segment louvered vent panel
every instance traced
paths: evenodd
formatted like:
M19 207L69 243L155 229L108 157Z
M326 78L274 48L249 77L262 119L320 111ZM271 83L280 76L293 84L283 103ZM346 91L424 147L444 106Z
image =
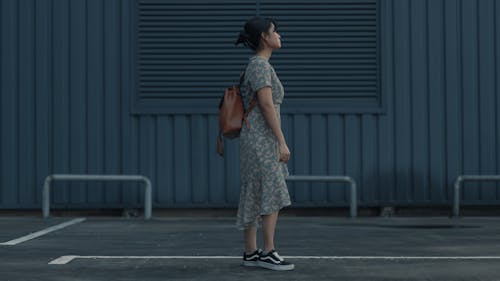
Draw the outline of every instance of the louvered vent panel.
M224 88L237 82L239 74L243 69L251 52L242 46L235 47L234 42L244 22L257 13L274 18L278 21L284 47L273 54L272 62L285 87L285 91L291 107L302 105L322 111L338 110L351 112L357 108L376 108L380 103L379 91L378 8L377 0L264 0L260 1L230 0L205 1L201 0L137 0L137 48L136 52L137 88L136 111L140 113L187 112L192 109L197 112L215 112L217 100L221 95Z
M138 31L138 46L139 94L141 99L184 98L200 98L219 97L224 88L238 80L240 72L246 63L248 51L234 46L239 31L245 20L256 14L256 5L255 1L236 0L232 1L192 1L188 0L162 1L140 0L139 4Z
M282 36L282 49L273 55L273 63L284 84L287 96L302 97L331 97L335 98L376 97L378 84L377 71L377 0L350 0L309 1L279 0L266 0L261 3L261 15L277 18L278 22L278 31Z

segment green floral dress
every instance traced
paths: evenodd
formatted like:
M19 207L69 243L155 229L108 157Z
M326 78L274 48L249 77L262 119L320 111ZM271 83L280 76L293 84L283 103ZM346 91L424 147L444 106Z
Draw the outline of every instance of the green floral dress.
M285 178L288 174L287 164L279 161L279 147L278 142L262 113L258 105L248 115L249 127L244 124L240 135L240 163L241 185L240 198L237 216L237 226L241 229L257 226L261 215L269 215L291 204ZM278 119L280 121L280 106L284 97L284 89L273 68L267 60L260 56L252 56L246 69L245 80L247 99L247 104L252 100L257 91L265 87L272 87L272 97Z

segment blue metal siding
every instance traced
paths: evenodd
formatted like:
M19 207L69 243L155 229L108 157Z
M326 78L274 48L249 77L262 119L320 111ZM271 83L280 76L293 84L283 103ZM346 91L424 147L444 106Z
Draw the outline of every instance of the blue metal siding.
M35 110L36 114L34 146L35 147L34 164L34 171L24 170L26 174L24 176L33 178L33 197L37 199L26 206L34 206L41 201L41 192L39 192L40 182L51 170L52 157L51 156L51 145L50 124L52 121L50 114L52 110L52 83L51 79L52 75L51 68L52 53L51 44L52 40L50 31L52 19L52 7L47 5L47 1L36 1L35 10L35 40L36 44L35 53ZM12 205L17 205L16 202L3 202L3 206ZM0 172L8 172L8 170L2 169ZM2 184L2 189L6 188Z
M163 114L131 115L134 93L132 16L135 0L21 0L5 0L0 2L0 111L0 209L39 208L42 181L49 173L142 173L152 178L154 187L154 206L158 208L179 207L235 207L239 196L238 141L226 141L227 155L224 160L215 154L218 117L214 114ZM467 173L494 174L500 173L500 101L498 97L500 76L500 4L492 0L380 0L381 97L386 99L383 113L348 113L286 112L286 99L282 119L284 132L293 154L289 167L293 174L349 174L358 181L361 206L409 205L448 205L456 175ZM105 183L55 183L53 200L57 208L109 208L141 205L142 193L137 184ZM348 195L341 184L295 183L289 186L295 206L347 206ZM495 183L466 183L463 198L466 204L487 205L500 203L500 191ZM279 74L282 61L276 59L274 63Z
M445 181L449 187L450 183L454 181L457 175L462 173L462 157L461 153L462 141L461 128L462 124L461 103L461 93L460 95L461 85L457 82L461 81L461 64L459 60L461 56L460 41L460 23L461 17L459 13L461 2L452 0L447 0L444 2L446 6L444 10L444 29L446 30L444 38L445 42L445 85L445 98L446 114L445 118L446 122L446 140L445 144L446 164L446 170ZM451 198L451 189L447 188L447 198Z
M18 75L18 89L17 106L25 105L24 110L18 109L18 152L19 170L24 166L28 166L31 171L35 169L33 160L34 150L34 127L35 123L34 96L30 93L34 93L34 53L30 47L34 45L34 32L32 28L34 24L34 8L26 1L18 1L18 8L19 13L18 24L18 47L19 45L18 69L19 73L24 73L23 77ZM35 186L34 177L23 177L18 172L18 193L17 198L20 204L29 204L34 202L33 186ZM19 115L22 114L23 118Z
M17 62L18 57L18 35L19 33L16 14L19 9L15 1L3 1L1 4L1 21L2 25L1 32L2 51L1 62L1 68L2 72L1 90L2 94L1 99L2 132L1 136L2 146L1 152L2 166L2 173L1 177L2 185L2 202L18 202L19 185L18 168L19 163L18 150L19 139L18 136L19 129L18 114L18 85L19 87L17 74L19 66Z
M495 56L493 40L494 40L494 1L488 1L483 4L478 6L478 15L485 15L478 18L478 37L479 41L478 54L479 68L478 66L479 79L478 83L480 92L479 103L480 112L479 119L479 136L481 140L480 151L481 158L480 163L481 170L489 174L494 174L496 165L496 155L493 153L496 149L496 138L490 137L491 133L496 131L495 125L496 119L495 101L497 93L495 93L495 69L494 60L492 60ZM496 191L495 184L491 183L487 183L482 186L480 193L480 198L487 198L496 197Z
M90 2L80 1L69 1L69 15L68 19L69 29L67 34L69 39L67 50L69 57L69 63L68 70L69 81L68 90L63 94L68 95L67 111L60 118L69 119L64 129L68 133L69 142L68 153L61 152L61 155L68 156L67 163L69 169L74 173L85 173L88 167L92 167L89 160L93 156L94 152L95 146L91 146L91 141L95 123L91 121L91 116L99 113L99 108L93 108L92 107L90 101L95 95L96 85L100 83L100 78L92 73L95 69L94 64L97 53L93 53L88 50L90 44L96 44L96 37L88 37L87 30L91 30L92 23L98 20L98 15L94 15L95 19L87 24L87 13L90 12ZM68 192L67 197L62 200L67 200L72 203L80 204L91 200L88 195L85 189L86 185L82 183L72 183ZM66 11L62 11L59 15L63 17L67 16ZM89 108L92 108L93 114L88 113ZM86 152L87 148L91 153ZM87 81L92 81L92 83L87 83Z
M500 99L498 95L500 91L500 69L498 69L500 65L500 19L498 16L500 13L500 5L497 3L493 6L496 8L491 10L494 11L495 33L493 34L494 38L495 48L495 56L496 60L494 61L495 69L495 77L494 75L495 83L495 87L494 91L495 95L495 112L496 118L495 129L496 135L490 137L495 137L496 151L495 160L496 158L496 165L497 171L500 170L500 148L497 146L500 141L500 115L497 111L500 107ZM497 198L500 198L500 192L497 188L496 193Z

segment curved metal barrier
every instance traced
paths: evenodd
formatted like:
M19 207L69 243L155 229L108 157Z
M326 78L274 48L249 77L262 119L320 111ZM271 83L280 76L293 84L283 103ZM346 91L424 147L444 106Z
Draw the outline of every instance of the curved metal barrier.
M457 177L457 178L454 185L454 197L452 210L452 214L454 217L458 217L459 215L460 201L460 193L461 183L465 181L500 181L500 175L461 175Z
M351 177L347 176L326 176L304 175L293 175L286 177L286 181L299 181L322 182L346 182L350 184L350 217L357 217L357 191L356 182Z
M43 217L46 218L50 216L50 186L51 182L55 180L74 181L139 181L144 183L145 190L144 207L144 219L151 219L152 213L152 188L151 181L147 177L140 175L88 175L80 174L82 175L68 174L54 174L46 177L43 188L43 200L42 205Z

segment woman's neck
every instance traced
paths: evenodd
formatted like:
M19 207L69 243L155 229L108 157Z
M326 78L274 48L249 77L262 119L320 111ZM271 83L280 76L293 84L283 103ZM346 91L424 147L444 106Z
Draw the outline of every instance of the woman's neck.
M270 58L272 54L272 49L266 49L268 48L264 49L263 49L256 52L256 55L259 56L263 57L267 60L269 61Z

